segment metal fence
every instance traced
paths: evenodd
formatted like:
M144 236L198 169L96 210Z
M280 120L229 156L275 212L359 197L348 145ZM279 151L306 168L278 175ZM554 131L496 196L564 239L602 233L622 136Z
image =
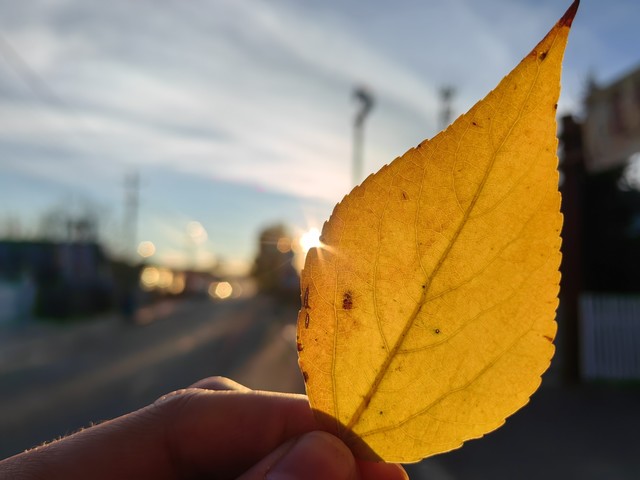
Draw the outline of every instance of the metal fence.
M640 380L640 296L631 295L593 294L581 294L580 303L580 321L581 373L583 380Z

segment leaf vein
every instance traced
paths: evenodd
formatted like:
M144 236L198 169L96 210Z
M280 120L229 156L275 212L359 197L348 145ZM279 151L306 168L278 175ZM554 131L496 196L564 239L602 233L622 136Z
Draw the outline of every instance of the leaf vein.
M438 260L431 274L427 275L421 259L419 259L420 266L425 276L426 280L420 303L412 313L399 336L383 362L371 386L360 402L346 426L347 430L352 430L376 393L393 360L399 351L423 306L434 279L437 275L464 228L468 219L484 189L488 176L492 169L500 150L520 119L524 108L531 95L534 85L536 85L539 74L539 69L518 111L518 115L513 121L508 131L504 136L500 145L493 153L491 160L469 205L455 231L449 244ZM422 182L419 195L417 212L419 213L426 172L426 166L423 170ZM418 213L416 213L415 227L416 231L416 246L419 246L417 229Z

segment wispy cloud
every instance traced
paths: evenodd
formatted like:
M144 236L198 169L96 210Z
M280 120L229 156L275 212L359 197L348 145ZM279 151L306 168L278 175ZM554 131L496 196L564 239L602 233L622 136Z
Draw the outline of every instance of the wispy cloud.
M51 121L33 121L33 100L21 106L31 119L23 121L6 118L1 132L13 139L59 144L78 150L78 137L100 156L111 158L108 164L120 169L122 163L168 163L179 169L198 170L235 181L242 181L293 194L336 200L348 187L350 153L349 94L354 83L366 80L393 106L394 102L411 113L426 114L435 104L433 91L415 75L381 55L331 17L320 21L309 13L256 2L123 3L116 2L93 4L91 8L76 2L47 3L49 15L8 30L7 37L64 102L65 109L54 103L43 109L56 126L52 135Z
M464 0L340 2L225 0L84 2L80 0L0 0L0 33L36 77L29 79L4 53L0 89L0 174L15 172L71 187L76 184L114 202L120 201L122 174L133 169L151 169L207 178L303 199L319 199L329 207L350 188L351 124L355 106L349 99L354 85L364 83L374 91L377 103L367 127L366 168L373 171L436 131L439 87L449 83L458 89L453 107L462 113L497 83L552 25L566 7L555 1ZM606 58L630 62L632 45L623 45L636 30L631 19L640 15L634 0L620 0L601 5L586 0L574 29L560 109L575 110L580 102L581 86L589 67L612 73L616 69ZM254 228L265 220L255 216L247 220ZM189 213L191 204L178 207Z

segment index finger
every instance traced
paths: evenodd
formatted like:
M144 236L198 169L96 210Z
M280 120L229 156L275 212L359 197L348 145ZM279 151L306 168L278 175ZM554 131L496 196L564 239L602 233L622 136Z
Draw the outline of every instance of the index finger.
M280 445L290 439L319 428L315 420L306 396L256 391L209 391L194 389L188 389L182 392L165 397L149 409L162 409L161 416L166 418L165 446L177 461L179 469L188 474L214 472L222 478L234 478L249 468Z
M280 394L242 390L215 391L192 388L166 395L150 406L107 422L86 429L62 439L15 456L0 462L0 474L15 474L21 478L46 478L50 479L89 478L97 480L117 478L162 479L171 480L209 475L222 479L237 477L287 440L317 428L305 396Z

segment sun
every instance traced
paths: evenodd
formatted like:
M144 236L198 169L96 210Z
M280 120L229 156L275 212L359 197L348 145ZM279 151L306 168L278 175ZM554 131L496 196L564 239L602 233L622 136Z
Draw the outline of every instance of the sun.
M316 227L311 228L300 236L299 242L303 252L305 255L312 248L321 246L320 237L321 233Z

